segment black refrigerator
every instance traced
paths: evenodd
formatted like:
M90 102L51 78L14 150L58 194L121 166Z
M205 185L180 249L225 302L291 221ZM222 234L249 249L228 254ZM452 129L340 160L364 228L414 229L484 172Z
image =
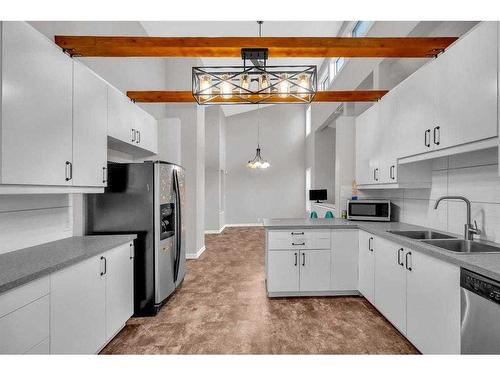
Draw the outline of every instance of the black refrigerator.
M87 198L87 220L86 225L88 234L105 234L134 233L138 236L135 242L134 283L134 316L148 316L155 315L167 299L181 284L185 275L185 240L186 232L184 216L185 208L185 171L181 166L161 161L148 161L143 163L108 163L108 184L103 194L89 194Z

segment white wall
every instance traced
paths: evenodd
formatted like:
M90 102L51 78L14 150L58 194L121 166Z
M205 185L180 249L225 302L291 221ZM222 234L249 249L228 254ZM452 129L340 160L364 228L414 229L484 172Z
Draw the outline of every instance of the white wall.
M433 207L435 202L442 195L462 195L472 201L472 219L477 221L479 227L483 232L480 237L495 242L500 242L500 179L498 171L498 149L489 149L437 159L433 161L432 184L431 189L404 189L392 191L363 191L360 195L364 197L377 198L389 198L399 207L400 211L399 221L428 227L463 235L463 227L466 222L466 205L460 201L442 201L436 211Z
M351 198L352 194L352 182L355 177L355 118L348 116L340 116L335 122L336 137L335 158L335 204L337 217L341 217L341 211L345 209L347 200Z
M226 220L227 224L256 223L261 222L263 218L296 217L304 217L305 198L305 105L280 105L261 109L261 142L262 156L270 162L271 167L265 170L253 170L246 167L246 163L254 157L257 140L257 129L258 113L253 111L228 117L226 121Z
M205 222L205 231L219 231L224 225L224 212L223 181L221 178L224 169L225 151L225 116L220 106L212 106L206 108L205 127Z
M335 199L334 190L335 192L335 129L328 126L315 132L315 158L314 179L314 183L313 187L316 189L327 189L327 203L334 203Z

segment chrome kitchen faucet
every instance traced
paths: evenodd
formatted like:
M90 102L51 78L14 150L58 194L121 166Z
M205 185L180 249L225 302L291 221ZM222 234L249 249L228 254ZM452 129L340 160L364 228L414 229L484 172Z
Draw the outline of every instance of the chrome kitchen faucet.
M464 239L473 241L474 237L474 234L479 234L482 232L478 229L476 220L474 220L474 226L472 226L471 221L471 202L466 198L462 196L441 196L436 202L433 209L437 209L439 204L442 200L461 200L466 203L467 211L466 215L467 215L466 223L464 227Z

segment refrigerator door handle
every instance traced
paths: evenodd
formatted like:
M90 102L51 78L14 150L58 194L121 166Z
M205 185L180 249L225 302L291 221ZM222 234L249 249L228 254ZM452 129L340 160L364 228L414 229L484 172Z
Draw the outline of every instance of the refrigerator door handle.
M176 242L175 240L176 247L175 251L176 257L175 255L174 274L174 282L176 282L178 278L180 262L181 250L181 227L182 229L181 223L182 217L181 219L180 202L180 195L178 177L177 172L174 168L173 177L175 200L176 233Z

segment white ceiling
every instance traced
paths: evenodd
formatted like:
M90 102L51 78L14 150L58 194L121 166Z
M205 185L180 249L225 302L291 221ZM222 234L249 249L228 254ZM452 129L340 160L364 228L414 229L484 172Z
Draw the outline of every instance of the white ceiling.
M258 24L254 21L140 21L148 36L179 37L227 37L258 36ZM262 26L262 36L277 37L311 36L337 36L343 21L266 21ZM298 59L290 58L270 58L267 65L280 65L295 64L320 66L323 61L323 58L302 58ZM203 65L242 65L242 60L237 58L201 58ZM256 109L256 106L249 105L233 106L223 106L224 114L228 116Z

